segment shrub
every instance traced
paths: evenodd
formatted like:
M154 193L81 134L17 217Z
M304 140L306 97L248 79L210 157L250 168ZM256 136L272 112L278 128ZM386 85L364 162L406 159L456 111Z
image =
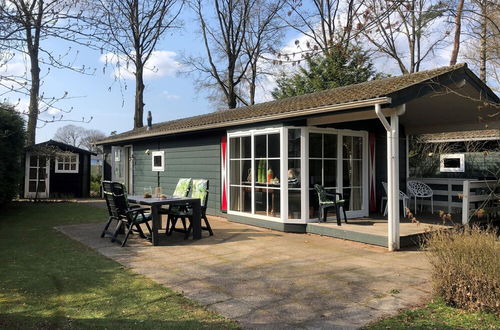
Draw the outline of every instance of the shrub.
M25 167L21 165L21 161L24 149L25 133L24 126L24 122L20 115L11 107L0 103L0 205L9 201L19 192L19 183L22 176L22 169Z
M428 251L428 256L432 269L432 280L435 293L444 299L450 305L468 310L481 310L500 314L500 242L494 230L490 229L483 230L475 226L471 228L456 228L452 230L441 230L429 234L424 244Z

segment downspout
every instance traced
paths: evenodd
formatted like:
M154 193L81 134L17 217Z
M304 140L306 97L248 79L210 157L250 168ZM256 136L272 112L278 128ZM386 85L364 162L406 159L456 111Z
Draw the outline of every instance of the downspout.
M387 184L388 188L387 195L388 221L388 247L389 251L399 250L400 246L399 203L399 133L399 115L403 114L405 110L405 105L400 106L399 109L393 109L390 114L391 122L389 123L382 112L380 104L375 104L375 112L377 116L386 130L387 134Z

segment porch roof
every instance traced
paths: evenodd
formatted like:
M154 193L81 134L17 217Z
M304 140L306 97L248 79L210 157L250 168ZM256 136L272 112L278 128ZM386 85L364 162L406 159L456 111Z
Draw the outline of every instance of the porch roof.
M452 142L475 141L483 141L500 140L500 129L486 129L484 130L465 131L455 132L449 132L429 134L423 134L422 137L423 141L430 143L443 143Z
M422 96L445 86L449 88L451 82L462 81L466 75L468 81L474 83L474 89L478 90L482 96L496 103L500 102L498 97L468 69L466 64L458 64L401 76L385 78L313 93L247 106L191 117L154 124L150 130L144 127L111 136L96 143L99 145L131 140L141 139L165 135L210 129L228 127L258 122L311 115L315 115L339 111L346 112L368 107L379 104L385 107L392 107Z

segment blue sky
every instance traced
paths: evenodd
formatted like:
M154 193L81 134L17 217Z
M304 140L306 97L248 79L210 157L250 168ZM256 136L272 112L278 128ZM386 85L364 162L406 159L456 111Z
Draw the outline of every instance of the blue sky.
M98 129L107 134L113 131L121 132L132 129L134 108L134 81L126 78L121 85L127 84L127 90L120 89L120 84L115 82L112 66L103 73L102 53L84 48L78 48L72 45L73 49L78 49L79 53L75 66L83 65L96 68L95 75L84 75L66 70L51 69L51 73L45 80L42 89L45 95L58 97L66 91L70 94L68 99L60 101L57 106L64 109L74 108L69 114L65 114L63 118L75 120L94 118L88 123L71 123L86 128ZM194 83L194 77L189 75L179 75L180 65L177 58L180 54L205 56L205 52L195 19L191 11L186 6L181 17L184 22L184 29L167 32L156 48L158 52L151 60L159 69L156 73L149 72L145 77L145 114L149 109L153 115L153 122L158 122L207 113L214 110L214 106L207 101L207 91L197 89ZM69 124L68 122L58 122L49 124L37 130L37 143L51 139L59 127ZM376 67L379 71L399 75L398 69L392 61L382 58L374 58ZM425 69L447 64L450 49L444 49L426 64ZM44 48L53 50L53 55L64 54L69 46L58 40L44 41ZM288 31L284 40L283 46L292 51L295 40L302 37L293 32ZM265 85L265 91L261 90L258 100L267 100L273 87L272 77ZM16 104L18 96L12 96L9 101ZM27 96L20 103L21 107L27 105Z

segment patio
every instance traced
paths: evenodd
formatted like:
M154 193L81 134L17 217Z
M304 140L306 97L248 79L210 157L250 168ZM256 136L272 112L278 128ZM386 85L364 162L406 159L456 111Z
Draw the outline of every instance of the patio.
M124 248L98 237L103 224L83 224L58 227L60 231L140 274L144 275L227 317L237 321L245 328L359 328L383 316L396 314L398 310L419 304L431 294L428 279L429 266L422 252L412 250L390 253L383 248L316 235L286 233L230 222L222 218L209 217L215 234L196 241L184 240L179 233L167 238L161 234L160 245L155 247L148 242L134 237L128 241L129 247Z

